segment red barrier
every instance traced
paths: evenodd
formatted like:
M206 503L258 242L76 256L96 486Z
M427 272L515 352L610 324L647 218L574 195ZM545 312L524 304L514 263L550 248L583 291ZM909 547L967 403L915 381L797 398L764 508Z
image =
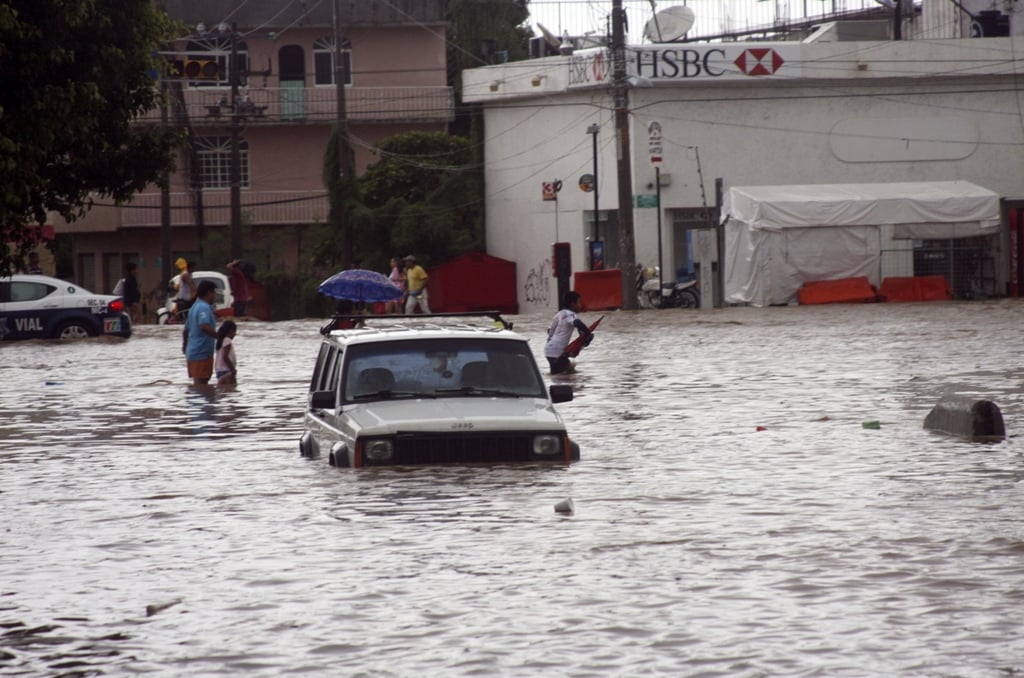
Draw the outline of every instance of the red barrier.
M949 284L943 276L939 275L932 276L904 277L888 277L883 280L879 294L883 301L933 301L952 300L952 294Z
M579 271L574 273L574 290L581 295L583 310L610 309L616 309L622 307L622 288L621 269L608 269L595 271Z
M429 287L429 303L433 311L452 312L475 312L495 309L501 313L514 314L518 313L516 285L516 263L481 252L470 252L431 269Z
M837 280L817 281L806 282L798 291L798 300L800 305L806 305L836 303L861 303L877 301L877 295L867 278L862 276Z

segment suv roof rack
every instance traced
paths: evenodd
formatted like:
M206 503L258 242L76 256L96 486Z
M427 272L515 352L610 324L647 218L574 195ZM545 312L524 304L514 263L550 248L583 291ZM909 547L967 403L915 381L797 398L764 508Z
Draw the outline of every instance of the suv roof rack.
M503 319L499 311L494 310L490 311L406 314L335 314L320 329L320 333L326 336L332 331L338 329L354 329L364 327L367 321L397 320L407 320L411 319L421 321L436 318L488 318L495 322L500 324L503 329L512 330L514 324ZM345 321L352 323L352 327L338 327Z

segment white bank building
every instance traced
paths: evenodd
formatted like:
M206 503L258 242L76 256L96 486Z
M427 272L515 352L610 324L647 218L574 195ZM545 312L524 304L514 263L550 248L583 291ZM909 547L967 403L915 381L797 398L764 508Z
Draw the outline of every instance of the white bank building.
M664 279L695 277L700 281L702 308L732 303L760 306L794 303L802 282L865 276L877 287L888 276L944 275L957 298L1016 295L1024 278L1020 213L1024 199L1024 38L1011 37L852 41L820 37L802 42L665 43L627 47L630 177L636 261L646 267L660 264ZM569 243L573 271L589 271L593 241L606 269L619 267L617 144L609 50L598 48L469 70L463 74L463 99L483 106L485 129L487 251L517 263L518 302L523 313L557 309L557 287L552 271L553 242Z

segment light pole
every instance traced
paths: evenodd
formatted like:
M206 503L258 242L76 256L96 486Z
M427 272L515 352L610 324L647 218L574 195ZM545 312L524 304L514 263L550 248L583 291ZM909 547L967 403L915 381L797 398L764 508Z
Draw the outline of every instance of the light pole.
M592 219L593 219L593 227L592 231L593 235L592 242L597 242L598 238L599 199L598 178L598 148L597 139L600 128L599 124L593 123L587 129L587 133L592 135L593 163L593 181L594 203ZM593 270L593 263L591 253L588 252L588 259L590 259L590 269Z

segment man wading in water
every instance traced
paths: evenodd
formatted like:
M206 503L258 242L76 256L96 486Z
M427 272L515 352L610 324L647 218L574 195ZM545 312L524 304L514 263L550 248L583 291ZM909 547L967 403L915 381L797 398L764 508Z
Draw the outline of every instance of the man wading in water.
M577 313L581 311L582 307L580 294L574 291L569 291L563 298L562 309L557 312L553 318L547 332L548 339L545 345L544 352L551 369L551 375L575 372L575 364L570 359L567 349L571 339L574 327L584 339L584 346L589 345L593 338L593 334L585 324L578 318Z

